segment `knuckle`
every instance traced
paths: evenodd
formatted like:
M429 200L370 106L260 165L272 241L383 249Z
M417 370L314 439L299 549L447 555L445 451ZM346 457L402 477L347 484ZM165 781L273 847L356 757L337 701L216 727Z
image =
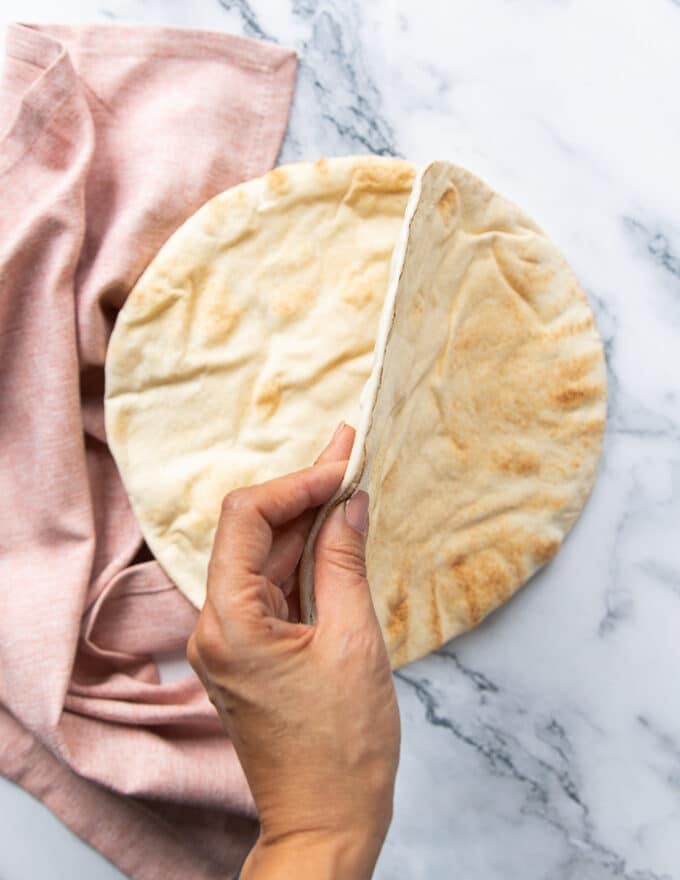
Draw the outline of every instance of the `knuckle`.
M223 514L228 516L237 513L250 504L252 494L248 488L237 488L227 493L223 498L221 508Z
M193 667L202 667L209 672L215 669L224 667L229 661L229 654L228 645L218 619L210 610L204 610L201 614L195 629L188 643L187 652L189 660Z
M349 574L358 579L365 580L367 575L365 557L363 549L347 542L339 542L329 547L325 548L325 559L336 569Z
M325 625L334 632L334 637L329 640L333 648L333 652L337 654L337 662L347 662L348 658L354 658L366 672L376 688L389 690L393 688L390 665L383 637L371 602L363 606L359 615L355 614L348 618L335 619Z
M375 628L364 621L362 625L356 627L353 631L348 634L348 648L350 652L363 658L364 662L369 664L369 668L374 671L380 667L384 648L381 633L375 631Z

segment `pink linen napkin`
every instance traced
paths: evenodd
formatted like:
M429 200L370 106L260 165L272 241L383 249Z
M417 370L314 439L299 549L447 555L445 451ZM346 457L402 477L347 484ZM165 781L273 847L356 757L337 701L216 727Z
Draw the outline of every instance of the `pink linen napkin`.
M148 553L107 446L103 418L103 370L107 341L116 315L136 279L173 230L211 196L244 179L266 172L276 161L292 97L297 59L291 50L230 35L166 28L97 25L83 27L10 25L7 37L7 56L0 97L0 529L0 772L39 798L70 827L134 879L232 877L257 832L252 799L234 751L196 676L163 685L151 655L183 647L197 615Z

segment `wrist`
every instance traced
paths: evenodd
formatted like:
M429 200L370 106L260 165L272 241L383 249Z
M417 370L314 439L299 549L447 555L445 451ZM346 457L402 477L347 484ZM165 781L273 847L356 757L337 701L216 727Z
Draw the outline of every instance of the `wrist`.
M388 828L365 828L349 827L339 830L306 830L273 837L262 831L254 847L245 862L240 875L241 880L336 880L350 877L354 880L370 880Z

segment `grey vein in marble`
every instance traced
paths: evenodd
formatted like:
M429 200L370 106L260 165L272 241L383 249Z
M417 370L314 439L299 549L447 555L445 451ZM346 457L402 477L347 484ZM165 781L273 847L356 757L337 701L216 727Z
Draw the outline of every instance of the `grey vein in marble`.
M446 731L461 745L475 753L490 776L508 778L522 790L521 814L538 818L559 832L563 838L568 852L567 858L550 874L551 880L573 880L592 877L598 880L672 880L669 875L629 868L626 858L598 840L590 809L582 793L575 753L564 725L555 717L526 719L528 711L521 701L510 696L484 675L462 664L451 649L443 649L438 655L451 661L456 671L477 695L477 709L457 718L445 709L435 687L429 679L410 670L401 670L395 674L398 681L413 691L423 708L427 724ZM640 725L654 734L675 759L680 758L680 750L671 738L654 730L646 718L638 718ZM533 737L547 746L547 757L543 757L526 744L528 720L533 722ZM500 716L505 723L497 723Z
M293 43L299 57L298 78L290 125L281 154L281 161L347 153L370 153L380 155L397 155L393 129L380 113L380 94L363 63L358 35L358 11L354 3L295 1L291 7L292 15L307 26L308 36ZM225 10L237 12L247 35L265 39L275 39L265 29L248 0L218 0ZM294 133L301 127L301 118L308 118L311 114L327 124L316 152L310 152Z
M664 777L673 786L680 789L680 743L671 735L661 730L647 716L638 716L638 722L654 739L659 752L663 753L670 758L671 765Z
M628 229L644 240L648 253L656 263L680 281L680 257L673 252L667 237L663 232L650 230L640 221L634 217L624 216L624 222Z

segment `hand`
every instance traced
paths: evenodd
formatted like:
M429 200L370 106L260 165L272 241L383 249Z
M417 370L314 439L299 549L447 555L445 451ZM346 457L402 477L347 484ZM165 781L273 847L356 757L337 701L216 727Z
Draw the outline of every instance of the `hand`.
M208 572L207 599L188 647L188 658L200 676L234 744L252 792L261 822L260 835L242 870L241 878L370 878L390 821L400 742L399 716L388 658L366 580L364 549L368 522L366 493L359 493L333 511L320 532L315 547L315 585L317 621L313 627L300 623L296 595L296 568L317 507L329 499L341 482L353 440L353 429L342 425L314 467L228 494L224 500Z

